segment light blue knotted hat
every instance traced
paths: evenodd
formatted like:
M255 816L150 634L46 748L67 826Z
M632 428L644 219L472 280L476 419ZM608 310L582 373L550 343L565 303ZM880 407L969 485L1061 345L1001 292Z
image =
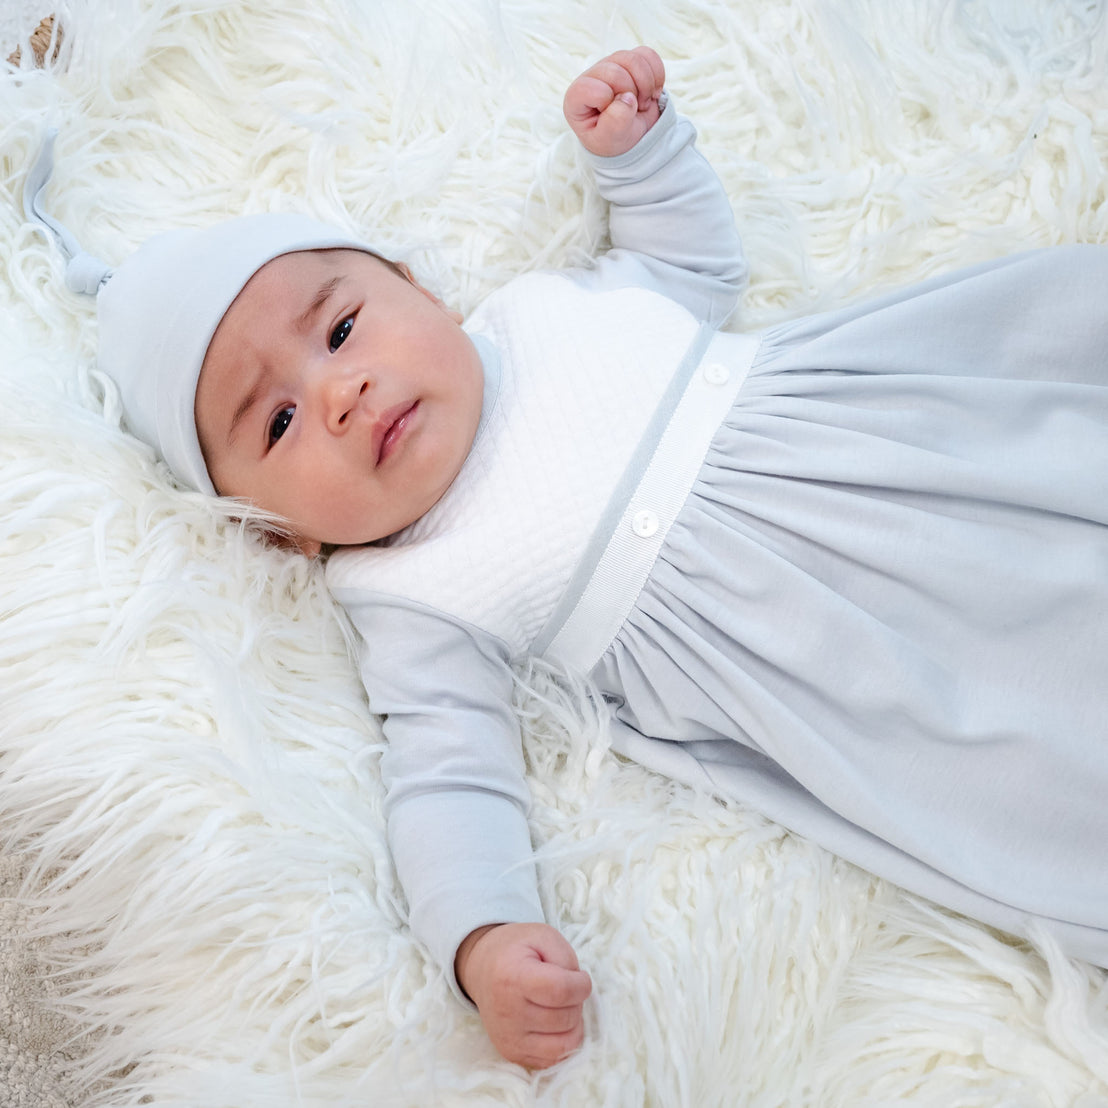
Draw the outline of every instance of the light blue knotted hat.
M67 259L65 284L73 291L97 296L99 331L98 367L118 384L127 429L156 450L179 481L202 492L216 496L201 450L193 415L196 387L207 348L221 319L245 284L263 265L281 255L302 250L350 248L377 254L372 247L340 229L297 214L263 214L240 217L203 229L176 230L154 236L115 269L85 252L70 231L42 210L42 197L53 170L53 148L56 131L50 131L25 183L23 198L25 216L49 229Z

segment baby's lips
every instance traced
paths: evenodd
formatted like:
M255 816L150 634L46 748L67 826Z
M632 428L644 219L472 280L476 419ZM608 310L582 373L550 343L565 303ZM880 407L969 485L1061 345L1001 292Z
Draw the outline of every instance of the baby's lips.
M378 466L389 452L392 442L403 432L405 423L418 405L418 402L405 402L388 409L376 422L373 429L372 446Z

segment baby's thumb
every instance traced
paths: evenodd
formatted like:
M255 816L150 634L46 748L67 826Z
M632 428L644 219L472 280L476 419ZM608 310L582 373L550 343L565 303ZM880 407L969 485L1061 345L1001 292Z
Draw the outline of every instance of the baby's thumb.
M577 970L579 965L576 953L571 945L559 931L546 925L530 938L530 946L540 961L566 969Z

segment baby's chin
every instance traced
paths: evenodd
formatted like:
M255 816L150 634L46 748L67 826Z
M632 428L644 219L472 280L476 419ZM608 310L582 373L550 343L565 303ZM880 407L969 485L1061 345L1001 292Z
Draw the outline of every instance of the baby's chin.
M371 530L355 533L344 530L335 533L341 537L330 539L315 539L306 537L292 530L283 536L283 545L296 550L310 558L315 558L341 548L366 546L385 541L402 530L409 524L405 524L384 534Z
M443 497L451 487L457 475L455 471L439 488L426 492L422 498L410 497L401 508L395 504L390 505L371 520L361 518L357 512L339 513L338 517L316 518L311 525L297 526L295 520L286 519L286 544L311 557L343 547L358 547L386 542L425 516ZM322 538L310 538L309 535L322 535ZM366 518L373 513L365 511Z

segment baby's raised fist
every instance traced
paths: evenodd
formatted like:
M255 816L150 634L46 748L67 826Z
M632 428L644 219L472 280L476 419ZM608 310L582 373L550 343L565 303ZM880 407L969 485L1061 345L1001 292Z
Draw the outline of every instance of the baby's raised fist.
M564 98L563 109L568 123L586 149L599 156L614 156L630 150L656 122L660 114L660 98L664 87L665 73L663 62L657 53L648 47L638 46L631 50L617 51L589 68L570 85Z

